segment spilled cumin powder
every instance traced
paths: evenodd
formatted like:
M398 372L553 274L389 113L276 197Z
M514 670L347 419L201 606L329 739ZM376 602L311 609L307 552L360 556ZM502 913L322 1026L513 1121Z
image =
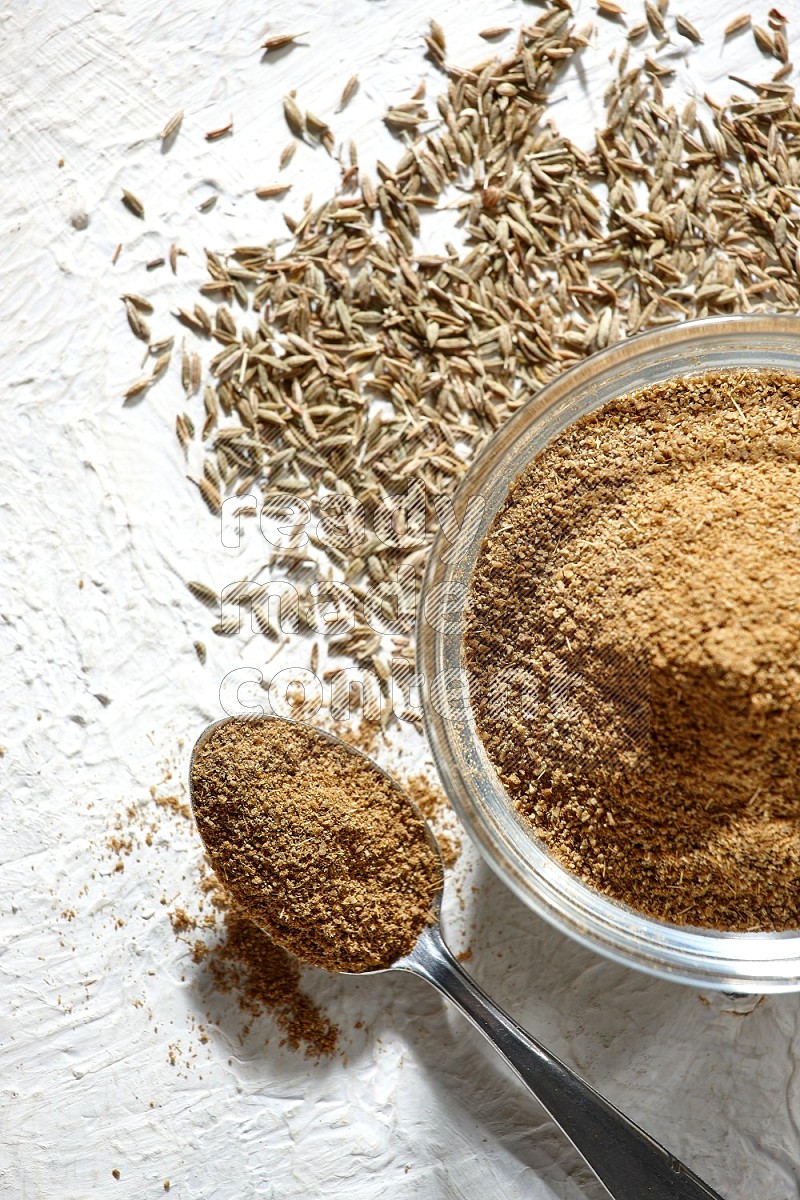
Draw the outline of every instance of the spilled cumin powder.
M470 691L481 738L511 799L552 854L583 881L653 917L681 924L737 931L800 929L800 377L775 371L729 370L676 379L620 397L557 436L513 485L481 548L471 587L465 645Z
M297 959L272 941L268 936L228 899L224 901L223 938L210 947L199 938L194 945L194 961L204 963L218 993L237 995L240 1010L252 1021L268 1011L282 1032L289 1047L295 1051L302 1047L308 1058L332 1054L337 1046L339 1029L301 987L301 966ZM249 1021L240 1032L246 1037L251 1027Z
M192 798L195 817L215 872L243 912L283 947L304 961L330 970L363 971L387 966L410 951L426 923L432 919L430 905L442 884L441 864L425 825L401 791L367 759L299 724L282 720L230 720L213 730L192 759Z

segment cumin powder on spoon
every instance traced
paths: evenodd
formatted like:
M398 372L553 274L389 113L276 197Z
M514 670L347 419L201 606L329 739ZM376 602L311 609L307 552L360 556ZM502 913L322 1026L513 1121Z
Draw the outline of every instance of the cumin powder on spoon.
M360 972L385 967L410 952L425 925L434 919L430 908L442 885L442 864L427 827L400 788L363 755L305 725L282 719L232 719L215 726L194 752L191 781L193 811L215 871L245 914L280 944L305 962L334 971Z
M512 802L555 858L583 881L647 915L680 924L740 931L800 929L800 376L769 370L724 370L671 380L622 396L558 434L513 484L486 537L472 579L465 643L470 692L480 736Z

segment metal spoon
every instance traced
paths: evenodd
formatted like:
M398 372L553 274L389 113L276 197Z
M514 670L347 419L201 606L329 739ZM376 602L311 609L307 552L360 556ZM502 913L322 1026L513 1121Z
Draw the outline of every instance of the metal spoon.
M437 923L426 926L409 954L380 971L362 972L377 975L385 970L410 972L423 978L454 1003L500 1053L584 1158L614 1200L722 1200L721 1196L595 1090L507 1015L476 985L444 943L438 919L441 903L441 891L431 904ZM424 817L399 785L365 754L325 731L314 729L313 733L367 762L393 784L424 823ZM235 717L210 725L198 739L192 753L190 792L195 755L214 729ZM282 718L268 717L259 719L297 725ZM433 834L426 824L431 845L440 853Z

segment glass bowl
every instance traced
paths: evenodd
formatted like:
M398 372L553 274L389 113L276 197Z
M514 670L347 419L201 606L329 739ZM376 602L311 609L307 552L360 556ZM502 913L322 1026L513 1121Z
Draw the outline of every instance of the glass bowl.
M750 315L689 321L639 335L596 354L565 371L513 415L493 437L467 473L452 502L462 534L452 542L441 531L434 544L423 583L418 620L418 638L425 727L443 787L473 841L493 869L533 911L576 940L618 962L664 978L706 988L757 993L800 990L800 931L753 933L717 932L655 920L594 890L565 869L551 856L524 819L516 812L496 774L478 734L471 709L463 653L464 610L473 570L482 541L512 482L549 441L577 419L626 392L672 378L711 369L768 368L800 373L800 316Z

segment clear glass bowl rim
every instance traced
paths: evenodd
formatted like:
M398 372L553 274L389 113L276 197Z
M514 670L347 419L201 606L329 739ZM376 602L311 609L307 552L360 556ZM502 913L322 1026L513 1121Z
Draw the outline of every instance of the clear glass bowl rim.
M463 604L480 544L512 481L549 440L574 420L620 394L662 379L720 368L770 368L800 373L800 317L772 314L749 314L687 321L640 334L598 352L565 370L519 409L498 429L468 470L452 500L457 521L461 524L471 499L482 496L486 502L465 552L447 555L450 543L441 529L433 545L422 584L417 623L417 638L425 730L444 790L474 843L494 871L534 912L571 937L615 961L671 981L741 993L800 991L800 932L730 933L667 924L650 918L587 887L554 860L514 812L477 735L469 704L462 656Z

